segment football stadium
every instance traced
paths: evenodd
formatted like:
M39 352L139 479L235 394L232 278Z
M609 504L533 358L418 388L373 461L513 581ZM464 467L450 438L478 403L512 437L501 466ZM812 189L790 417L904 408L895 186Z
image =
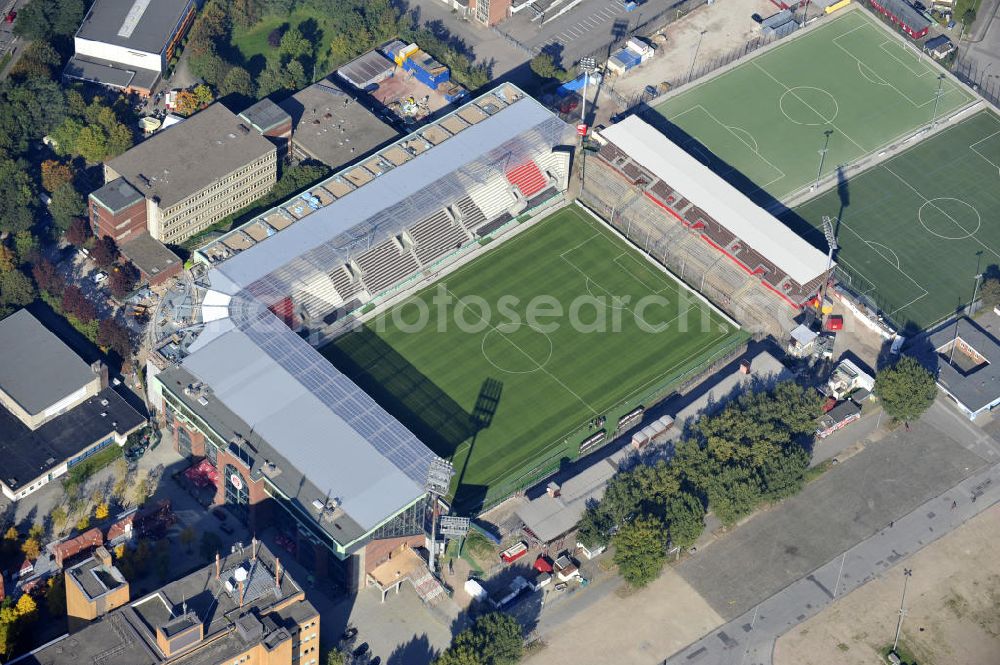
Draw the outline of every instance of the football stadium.
M198 249L191 277L170 299L178 303L178 327L158 346L160 365L150 365L150 398L172 431L176 448L202 466L192 467L220 503L259 529L274 529L300 560L355 589L392 543L422 544L430 492L441 493L466 515L493 505L640 423L644 409L741 351L749 335L735 321L684 285L642 250L567 196L574 135L565 122L511 84L503 84ZM440 314L438 300L450 303Z
M638 407L655 403L697 372L738 349L747 336L735 325L633 249L577 205L557 211L359 329L341 336L322 352L437 453L453 460L457 474L457 507L490 505L556 470L564 460L572 460L612 439L622 419ZM450 301L453 311L437 310L434 297ZM548 308L544 317L530 313L540 301ZM502 317L498 313L506 298L509 305Z
M759 200L787 198L846 165L877 151L973 101L973 96L911 44L896 35L858 6L836 14L715 76L686 88L654 107L663 120L662 128L673 140ZM825 151L820 172L820 150Z

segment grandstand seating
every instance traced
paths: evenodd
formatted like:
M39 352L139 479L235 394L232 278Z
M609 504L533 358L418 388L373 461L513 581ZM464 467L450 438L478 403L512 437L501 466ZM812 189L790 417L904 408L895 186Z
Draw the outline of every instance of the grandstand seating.
M542 172L537 163L533 160L528 160L508 170L506 173L507 180L518 189L525 198L529 199L534 195L544 189L548 183L548 177Z
M517 199L508 180L499 173L497 177L492 177L485 183L470 188L468 194L470 199L482 212L485 219L491 220L506 212L515 204ZM467 223L466 228L470 228Z
M362 280L370 293L378 293L388 288L419 269L416 259L408 248L401 248L397 239L393 237L383 242L372 249L355 257L355 261L362 271Z
M663 182L632 161L628 155L612 143L607 143L597 152L603 163L614 172L643 193L645 197L659 207L661 218L665 212L667 217L679 222L708 245L731 259L739 269L758 280L758 284L781 296L790 303L800 303L817 290L818 284L799 285L768 259L738 238L727 228L672 189L668 183Z
M757 330L766 329L775 334L784 334L791 326L795 311L785 301L775 296L775 291L794 299L811 289L815 292L815 285L808 285L800 291L784 273L773 269L773 265L665 183L656 178L640 185L646 172L642 169L629 169L631 175L626 175L622 166L630 164L628 156L609 143L602 148L593 168L588 164L582 198L637 245L742 323ZM766 271L753 274L757 266L764 266ZM720 249L739 261L730 260Z
M337 293L341 296L342 300L346 301L357 294L362 290L363 286L358 280L352 278L346 266L338 266L330 275Z
M476 228L484 222L487 218L483 211L476 205L470 197L465 197L456 202L455 206L460 214L461 222L465 228L471 230Z
M434 215L410 227L409 232L415 243L414 253L419 261L423 264L427 264L455 249L465 242L469 240L468 234L453 220L446 210L442 209Z

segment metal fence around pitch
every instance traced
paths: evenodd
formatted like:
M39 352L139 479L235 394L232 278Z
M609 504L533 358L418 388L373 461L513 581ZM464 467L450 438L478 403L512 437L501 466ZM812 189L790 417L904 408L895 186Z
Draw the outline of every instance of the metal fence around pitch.
M1000 71L990 72L989 63L984 67L977 61L959 55L955 60L952 67L952 73L961 81L970 87L995 106L1000 106Z

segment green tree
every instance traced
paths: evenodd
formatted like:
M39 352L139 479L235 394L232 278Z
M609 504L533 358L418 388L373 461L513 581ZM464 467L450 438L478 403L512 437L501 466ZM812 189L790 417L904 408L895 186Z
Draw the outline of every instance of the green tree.
M108 154L109 150L107 133L100 126L85 126L80 131L76 138L75 145L75 152L85 159L87 162L96 163L103 161Z
M894 364L884 368L876 373L875 392L887 414L897 421L908 422L918 419L930 406L936 397L937 389L934 376L914 358L910 356L903 356Z
M57 188L51 195L50 212L60 234L65 233L69 228L74 218L82 217L86 212L86 205L83 198L72 184L67 183Z
M22 307L34 301L35 295L34 285L30 278L19 270L14 270L0 273L0 307Z
M552 55L548 53L542 52L537 55L530 61L529 66L532 72L544 80L557 79L561 80L566 76L567 72L562 67L557 66Z
M39 243L37 237L28 230L23 230L15 233L14 238L14 247L19 263L35 262L38 257L39 251Z
M19 9L17 19L14 25L15 34L25 37L30 40L47 40L55 36L67 36L73 34L77 29L82 21L85 8L83 0L33 0Z
M214 558L216 554L220 552L222 546L222 542L219 536L214 531L203 531L199 545L199 552L203 560L208 561Z
M63 532L68 520L68 515L66 507L62 505L58 505L52 510L50 514L53 529L59 533Z
M345 665L345 657L343 653L337 649L333 649L328 652L325 661L326 665Z
M50 617L57 618L62 617L66 615L66 599L65 578L61 573L50 578L47 583L47 587L45 596L47 609Z
M665 502L663 510L663 516L666 523L671 544L676 547L689 548L700 536L704 529L704 508L701 501L692 494L685 492L680 492Z
M279 53L284 61L291 60L296 60L305 57L311 57L313 50L312 44L305 38L297 27L291 27L282 36L279 48Z
M1000 306L1000 278L993 277L984 280L981 286L980 293L982 303L986 308L991 309Z
M35 194L31 180L25 171L18 163L8 159L0 159L0 232L7 232L14 233L31 228L34 218Z
M434 661L435 665L512 665L518 662L523 654L523 633L520 624L510 615L500 612L493 612L479 616L471 626L454 637L451 646Z
M642 587L654 580L659 575L666 560L667 532L662 522L654 517L641 516L622 526L611 540L615 548L614 561L626 583L633 587Z
M186 526L181 532L179 536L181 542L189 553L192 551L192 546L197 536L197 532L193 526Z
M241 67L237 66L231 68L227 73L219 87L219 92L220 96L226 96L234 94L241 96L246 99L252 98L255 93L255 89L252 78L247 70Z

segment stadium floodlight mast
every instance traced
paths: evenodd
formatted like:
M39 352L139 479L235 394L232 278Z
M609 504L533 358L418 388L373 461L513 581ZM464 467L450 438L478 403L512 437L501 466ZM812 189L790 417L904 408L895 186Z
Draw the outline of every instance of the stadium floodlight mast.
M825 302L827 293L829 286L833 264L833 258L835 253L839 248L836 238L836 229L833 221L830 216L823 216L822 221L824 235L828 245L828 261L826 271L826 277L821 295L820 308L821 313Z
M434 574L436 558L435 554L438 507L439 498L447 494L451 479L454 474L454 468L451 462L435 456L429 466L425 483L425 490L432 498L432 523L428 563L429 570Z
M579 69L583 72L585 80L584 84L581 107L581 113L580 122L585 124L586 120L585 114L590 74L596 70L596 61L594 57L590 56L585 56L579 62Z

